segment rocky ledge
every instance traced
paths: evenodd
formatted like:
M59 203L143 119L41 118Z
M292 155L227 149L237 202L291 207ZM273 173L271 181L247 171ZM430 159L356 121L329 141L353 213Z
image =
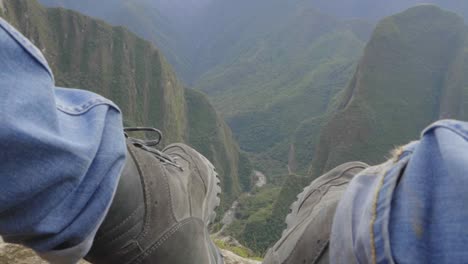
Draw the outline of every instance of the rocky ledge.
M9 244L3 242L0 237L0 263L3 264L47 264L47 262L38 257L33 251L17 245ZM226 250L222 250L222 255L224 256L225 264L260 264L260 262L247 259L241 257L231 252ZM78 264L90 264L86 261L82 261Z

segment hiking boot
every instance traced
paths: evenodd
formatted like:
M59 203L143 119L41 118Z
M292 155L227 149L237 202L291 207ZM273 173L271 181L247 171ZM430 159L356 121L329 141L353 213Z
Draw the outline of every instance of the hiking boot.
M161 263L174 264L218 264L223 263L222 257L211 239L207 226L216 216L214 211L220 202L219 195L221 191L218 177L212 164L203 156L192 148L182 144L174 144L167 147L161 152L141 140L127 138L128 155L113 202L108 213L98 231L92 247L85 259L93 263L132 264L144 263L149 264Z
M350 162L337 167L325 174L315 180L298 195L296 200L290 207L291 212L286 218L287 227L284 231L280 240L271 248L268 251L263 262L265 264L304 264L329 263L329 250L328 248L333 218L336 208L341 197L352 178L361 171L369 166L360 162Z

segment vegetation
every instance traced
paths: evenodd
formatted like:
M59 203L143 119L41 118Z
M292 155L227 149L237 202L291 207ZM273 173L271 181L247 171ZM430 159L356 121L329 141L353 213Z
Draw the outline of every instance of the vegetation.
M242 149L270 159L278 164L283 164L283 170L277 173L281 175L288 173L286 169L293 135L303 121L323 115L326 111L331 100L338 92L345 88L354 73L355 63L361 54L366 38L362 30L370 30L370 25L363 23L357 26L355 22L342 22L309 9L300 11L300 15L291 17L289 21L260 39L233 61L220 65L203 76L196 86L200 89L206 91L213 101L215 106L225 117ZM292 153L298 159L299 171L306 171L310 160L305 160L302 154Z
M384 1L362 0L351 0L347 1L333 0L313 0L313 6L327 13L338 17L349 18L378 19L404 10L418 4L436 4L444 8L458 12L468 18L468 7L465 1L453 0L402 0Z
M230 251L241 257L255 260L262 261L263 259L255 255L252 251L245 247L236 245L232 245L222 240L216 239L214 239L214 242L218 248Z
M254 196L246 198L247 200L241 200L238 212L239 220L233 223L233 225L228 229L228 233L238 238L240 242L250 248L256 254L262 256L270 246L274 244L280 237L282 232L286 226L284 220L289 211L289 207L296 198L296 195L301 192L304 187L310 182L309 178L296 175L290 175L286 177L283 185L280 189L277 187L266 187Z
M250 178L252 170L249 160L243 153L240 153L237 145L234 141L231 133L227 125L220 119L208 100L201 92L189 89L186 89L186 98L188 125L188 140L192 146L203 154L216 165L217 171L221 176L221 183L224 195L221 197L222 205L218 216L222 217L223 210L230 207L232 203L242 191L250 189Z

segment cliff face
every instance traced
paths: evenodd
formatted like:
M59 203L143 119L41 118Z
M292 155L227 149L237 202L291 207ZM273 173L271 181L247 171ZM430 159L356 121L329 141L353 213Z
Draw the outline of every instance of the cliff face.
M455 14L430 5L421 5L385 19L378 24L359 64L350 85L342 94L335 113L326 121L314 157L311 174L315 176L341 163L352 160L361 160L372 164L383 161L387 153L394 147L417 139L421 130L435 120L445 118L466 119L468 110L466 102L468 87L466 75L468 68L467 43L467 29L462 18Z
M239 164L239 159L243 159L229 129L219 117L203 94L193 95L182 86L169 65L156 47L150 43L138 37L123 27L113 27L101 21L61 8L44 8L33 0L2 0L0 4L0 15L17 28L43 51L56 77L56 85L60 86L87 89L100 94L114 101L122 109L125 126L150 126L160 128L164 135L163 145L175 142L184 142L193 145L212 161L217 168L220 175L224 192L222 196L223 208L228 207L242 189L241 183L248 181L250 174L248 161Z
M56 78L56 85L61 86L88 89L111 99L118 104L124 114L126 125L145 125L159 127L165 134L165 142L183 141L187 123L185 112L184 90L160 53L154 46L121 27L112 27L104 23L65 9L46 9L42 7L35 1L3 1L4 9L2 16L33 41L43 52L48 60Z

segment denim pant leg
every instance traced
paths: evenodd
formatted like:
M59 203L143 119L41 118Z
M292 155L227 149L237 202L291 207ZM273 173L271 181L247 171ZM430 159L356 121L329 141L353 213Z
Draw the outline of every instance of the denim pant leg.
M120 111L112 102L95 94L80 90L56 88L52 72L40 51L0 17L0 201L0 234L6 242L18 243L32 248L47 258L64 263L72 263L87 253L90 247L95 233L110 205L125 158L126 151Z
M330 246L330 261L334 263L467 263L468 257L467 245L468 241L467 229L468 215L468 123L454 120L442 120L433 124L423 131L420 141L411 143L402 148L394 158L380 165L369 168L356 176L350 184L338 206L333 223Z

